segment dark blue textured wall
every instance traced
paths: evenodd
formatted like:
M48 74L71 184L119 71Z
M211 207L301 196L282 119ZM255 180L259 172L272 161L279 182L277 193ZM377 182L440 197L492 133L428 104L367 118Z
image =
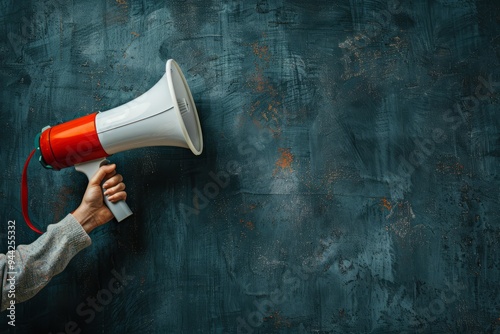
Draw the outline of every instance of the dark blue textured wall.
M124 175L134 216L120 224L113 222L92 232L93 245L80 253L39 295L17 307L16 329L8 329L6 313L0 314L0 332L10 333L248 333L500 333L499 251L500 231L499 180L500 2L483 0L387 1L370 0L314 1L150 1L112 0L72 1L1 1L0 8L1 181L0 185L1 251L6 252L6 222L17 220L17 243L29 243L37 236L23 225L19 199L21 167L40 128L118 106L144 93L162 76L166 59L175 58L184 71L198 107L204 133L205 151L199 158L184 149L155 147L120 153L112 157ZM30 166L30 209L34 222L43 229L77 207L87 180L73 169L50 173L33 162ZM109 292L115 277L126 275L122 289Z

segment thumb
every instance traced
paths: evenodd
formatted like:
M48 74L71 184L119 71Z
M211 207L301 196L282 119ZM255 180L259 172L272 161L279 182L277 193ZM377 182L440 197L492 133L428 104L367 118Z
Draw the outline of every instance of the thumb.
M116 168L116 164L112 164L108 165L105 165L100 167L98 170L90 180L88 185L100 185L106 176L108 174L113 172Z

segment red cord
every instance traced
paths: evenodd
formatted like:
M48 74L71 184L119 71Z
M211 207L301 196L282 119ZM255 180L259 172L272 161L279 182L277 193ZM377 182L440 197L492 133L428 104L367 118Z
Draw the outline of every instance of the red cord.
M22 210L23 216L27 224L30 228L31 229L37 233L42 234L44 233L42 232L35 227L31 222L29 217L28 208L28 192L27 175L27 171L29 163L36 150L35 148L30 154L25 162L22 175L21 186L21 198Z

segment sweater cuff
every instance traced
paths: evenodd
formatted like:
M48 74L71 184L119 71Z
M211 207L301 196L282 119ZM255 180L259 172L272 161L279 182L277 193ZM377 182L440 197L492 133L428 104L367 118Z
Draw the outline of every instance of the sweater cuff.
M53 231L60 235L65 235L68 239L68 243L73 246L75 253L76 253L92 244L89 236L86 232L81 225L72 214L68 214L67 216L58 223L52 226L57 230Z

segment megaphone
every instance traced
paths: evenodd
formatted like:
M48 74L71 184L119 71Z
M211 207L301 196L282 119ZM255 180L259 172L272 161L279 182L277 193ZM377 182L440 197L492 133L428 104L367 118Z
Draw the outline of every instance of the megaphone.
M35 142L38 143L39 161L47 169L58 170L72 166L77 170L86 174L89 179L93 176L100 166L109 162L106 157L122 151L149 146L175 146L189 149L196 155L202 154L203 146L202 132L196 107L186 80L179 66L174 60L170 59L166 64L166 72L160 80L147 92L135 99L125 104L107 111L95 113L54 126L46 126L37 136ZM125 201L111 203L105 198L106 203L118 222L133 214Z

